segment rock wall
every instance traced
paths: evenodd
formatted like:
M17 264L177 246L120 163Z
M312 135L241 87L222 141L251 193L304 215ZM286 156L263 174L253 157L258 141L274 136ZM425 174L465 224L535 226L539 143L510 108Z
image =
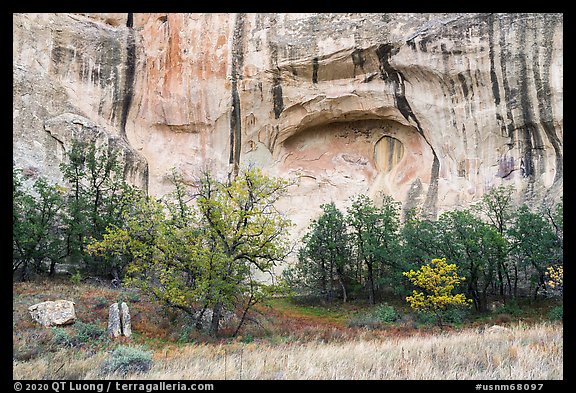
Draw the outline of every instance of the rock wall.
M134 149L126 136L126 120L131 107L131 102L135 55L129 51L136 38L130 29L122 27L123 17L106 14L101 19L71 14L13 14L13 160L16 165L47 176L55 181L61 178L59 167L72 140L77 137L101 144L110 144L120 148L125 164L125 176L138 186L147 187L148 179L148 165L144 156Z
M516 186L516 202L540 203L559 199L563 189L563 14L15 14L13 18L14 127L13 140L14 162L21 167L33 166L55 178L58 164L74 129L118 140L130 158L126 176L148 187L150 194L162 194L172 189L167 175L174 166L190 179L205 165L224 176L246 165L259 165L272 175L299 178L299 183L279 206L298 223L294 235L299 236L324 203L334 201L343 208L353 194L367 193L377 201L384 192L403 202L404 210L416 206L431 217L450 208L472 204L493 187L503 184Z

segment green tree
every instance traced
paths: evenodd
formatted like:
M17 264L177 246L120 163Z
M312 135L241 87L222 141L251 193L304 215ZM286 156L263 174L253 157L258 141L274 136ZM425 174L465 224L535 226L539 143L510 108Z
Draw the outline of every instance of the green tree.
M436 223L438 231L438 247L441 251L441 255L451 262L458 261L466 281L467 286L466 291L474 303L476 310L481 311L486 311L489 291L496 277L498 262L506 247L506 241L492 225L487 224L467 210L455 210L443 213Z
M226 183L219 181L208 171L204 171L194 185L195 191L190 196L196 203L189 205L185 203L186 194L178 176L175 180L178 185L171 198L160 201L142 197L136 205L134 213L124 215L123 223L108 231L102 241L93 242L89 247L90 252L99 255L122 255L131 260L128 270L129 283L138 286L170 306L183 310L196 318L196 327L200 327L203 316L209 308L212 312L210 333L217 336L224 309L232 310L239 307L243 308L241 320L236 330L238 332L249 309L259 301L285 288L274 279L273 267L283 260L290 250L287 240L287 231L292 223L275 209L274 204L285 193L289 183L283 180L267 177L258 169L253 168L242 172L234 179ZM267 283L256 277L257 273L270 276L271 283Z
M110 274L119 281L123 267L117 264L115 259L109 259L108 263L100 258L94 258L86 253L85 246L89 239L101 239L107 227L113 225L118 225L121 221L123 212L131 206L135 197L136 189L124 180L123 169L118 150L109 144L98 146L94 143L74 139L67 155L67 160L61 164L60 168L69 186L66 203L67 219L67 257L74 263L84 263L88 269L96 274Z
M482 216L487 218L488 222L494 227L501 237L505 238L507 229L510 225L514 212L513 200L514 186L500 186L492 189L482 197L480 203L474 207ZM512 295L512 280L509 269L508 263L510 259L508 258L509 248L499 248L500 254L497 260L497 283L501 297L505 302L505 286L507 283L508 289L508 293ZM518 270L516 265L513 265L514 280L517 281Z
M360 195L353 199L352 204L347 211L347 220L353 245L357 260L362 261L366 268L367 274L366 281L368 292L368 300L370 304L375 304L376 284L382 277L393 269L398 267L397 262L397 257L399 241L399 203L388 196L384 197L382 208L376 207L373 201L365 195Z
M546 214L550 223L554 229L555 236L555 240L553 246L553 257L558 265L563 263L563 198L561 198L559 203L556 204L553 209L546 208Z
M402 271L417 269L423 260L430 260L439 255L443 255L440 239L440 232L436 221L420 217L419 213L416 209L412 209L407 212L402 226L400 232L400 257L399 259L402 264Z
M34 182L31 190L26 190L23 184L22 171L14 167L13 172L13 274L20 268L20 280L27 280L32 272L36 274L44 272L44 263L49 261L49 272L52 276L55 271L55 265L61 257L63 252L62 221L63 199L61 193L62 189L55 185L50 185L45 178L40 177Z
M518 209L512 225L508 232L512 240L512 254L517 260L521 269L523 270L529 281L530 285L530 291L533 292L533 297L536 298L539 290L545 285L546 278L545 276L547 267L554 264L558 264L561 252L554 252L559 247L557 229L548 221L544 215L530 210L530 208L525 204ZM518 284L517 281L514 284L516 293Z
M350 241L343 213L332 203L321 205L322 213L319 218L312 222L302 241L303 245L298 251L298 261L295 266L286 269L284 274L291 286L296 287L309 293L317 294L324 297L328 302L332 302L338 286L341 290L343 301L347 302L348 292L347 286L351 260Z
M456 294L452 292L466 278L458 276L456 264L448 264L445 257L441 259L432 259L432 261L422 266L417 270L411 270L403 273L418 290L414 290L411 296L406 297L406 301L410 304L411 308L417 310L421 310L433 312L436 317L439 326L442 327L442 313L450 307L455 306L467 305L469 301L466 299L465 295L460 293Z

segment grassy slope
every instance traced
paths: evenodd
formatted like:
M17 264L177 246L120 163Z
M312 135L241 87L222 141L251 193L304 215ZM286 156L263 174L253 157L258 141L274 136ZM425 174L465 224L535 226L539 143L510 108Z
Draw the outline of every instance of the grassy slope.
M495 314L483 316L467 326L440 331L435 327L418 328L402 322L375 329L349 327L348 321L360 312L369 312L364 304L352 304L324 307L296 304L286 299L275 299L257 308L256 323L249 323L237 339L211 339L187 328L187 321L178 314L163 308L134 292L119 291L88 284L75 285L65 282L44 281L33 283L18 283L13 285L13 378L18 379L34 379L45 378L74 379L79 378L98 379L106 376L98 374L101 365L108 355L106 351L127 340L93 340L68 348L54 344L52 330L39 327L29 317L27 307L37 302L62 298L75 301L78 320L105 328L109 304L121 298L127 301L131 310L134 335L129 343L147 346L154 350L154 366L147 374L128 376L138 379L226 379L456 379L562 379L562 323L545 323L534 311L506 319L513 332L492 334L482 333L477 328L480 324L490 325L503 318ZM540 311L542 315L551 305L545 304ZM72 335L75 328L71 326L64 329Z

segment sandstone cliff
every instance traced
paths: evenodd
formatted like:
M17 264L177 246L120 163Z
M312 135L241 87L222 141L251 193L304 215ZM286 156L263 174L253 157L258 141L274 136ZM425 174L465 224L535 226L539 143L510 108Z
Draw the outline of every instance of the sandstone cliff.
M563 188L563 15L559 14L15 14L13 18L13 76L14 80L13 131L14 164L34 168L51 177L58 178L58 166L73 134L122 146L126 159L126 176L156 195L172 190L167 175L174 166L190 178L205 165L224 175L250 163L261 166L270 174L301 179L280 207L291 214L300 233L323 204L332 200L343 207L351 195L366 192L377 200L383 192L403 202L403 208L418 207L432 217L444 210L474 202L493 187L502 184L516 185L516 202L558 200Z

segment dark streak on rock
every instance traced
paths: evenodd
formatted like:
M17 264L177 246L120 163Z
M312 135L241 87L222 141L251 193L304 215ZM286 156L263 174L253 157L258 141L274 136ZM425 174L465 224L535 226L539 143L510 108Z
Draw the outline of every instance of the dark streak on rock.
M283 105L283 93L282 89L281 80L279 79L274 79L274 83L272 88L273 98L273 103L275 119L279 118L284 108Z
M433 154L433 161L431 171L431 180L424 205L423 205L427 212L427 216L432 219L435 219L437 215L438 186L439 173L440 163L435 151L430 144L429 144Z
M318 80L318 67L319 69L318 57L314 57L312 60L312 82L313 84L317 84Z
M527 57L529 51L519 55L519 75L520 87L519 91L522 115L523 115L523 125L520 129L522 136L522 141L524 168L522 172L522 176L528 178L529 182L534 182L536 177L536 169L534 163L534 142L536 146L542 146L542 142L534 117L534 113L532 112L533 104L531 101L529 91L527 69ZM520 20L519 48L525 48L526 44L526 29L525 19ZM541 159L541 152L537 152L537 161L540 165L537 172L542 173L544 169L543 166L545 161Z
M427 44L428 40L424 38L420 40L419 43L420 50L423 52L427 52Z
M451 54L447 50L445 44L440 44L440 48L443 60L444 72L447 77L449 83L447 83L444 78L443 81L448 90L450 99L452 104L450 107L450 110L452 126L456 129L458 128L456 121L456 114L455 110L456 104L455 100L456 94L455 83L450 74L448 63Z
M272 77L272 90L271 88L273 103L273 108L275 119L279 118L284 108L283 101L283 95L281 74L280 70L278 66L278 50L277 46L275 42L269 41L270 55L271 59ZM274 18L271 22L271 29L275 29L275 21ZM296 72L293 73L296 75Z
M492 89L496 110L496 117L497 123L500 127L500 131L502 136L506 136L506 128L503 117L500 113L500 101L501 103L500 89L496 72L495 64L494 31L494 14L488 14L488 42L489 48L488 55L489 53L490 70L490 77Z
M407 194L406 201L403 207L403 215L402 219L405 220L411 210L416 208L418 203L418 199L419 199L421 195L423 190L423 186L421 181L418 176L411 184Z
M133 99L133 92L135 76L136 58L136 46L133 29L133 13L128 13L126 26L128 27L127 36L126 61L126 77L124 85L123 94L121 113L120 132L121 137L128 143L126 133L126 126L129 113ZM126 178L135 166L136 159L132 156L132 152L130 150L130 158L126 157L127 162L125 164L123 177ZM149 168L148 163L145 159L145 165L143 175L143 182L144 192L148 194L149 180Z
M539 52L539 46L535 45L535 63L533 66L533 71L537 97L538 101L538 113L542 127L548 139L552 145L556 156L556 171L554 181L555 182L561 179L563 175L563 155L561 142L557 135L555 130L552 110L550 82L549 74L553 48L551 44L545 46L543 70L543 76L540 75ZM547 43L552 43L556 21L554 17L545 22L543 28L543 35Z
M241 112L240 99L238 91L238 80L242 78L241 71L243 64L243 46L244 24L244 14L240 13L236 15L232 40L231 79L231 104L230 127L230 147L229 164L233 164L233 178L237 175L239 169L241 146Z
M401 72L392 67L389 62L390 57L398 52L398 49L394 48L391 44L381 44L376 50L380 65L380 78L391 83L394 89L394 98L397 107L406 120L410 121L411 118L416 123L416 127L419 133L423 135L423 131L419 121L413 112L405 96L405 87L404 83L405 79Z
M127 37L126 62L126 77L124 85L120 124L120 133L126 140L126 125L128 116L133 98L133 90L135 75L136 53L136 47L132 27L132 13L129 12L127 26L128 26Z
M507 28L501 19L499 24L500 30L499 46L500 50L500 60L502 75L502 80L504 92L504 98L506 110L506 115L508 136L513 142L514 136L515 124L511 109L512 99L512 93L508 83L507 68L506 62L511 58L506 37Z
M368 83L372 81L377 75L378 77L378 73L373 73L371 74L364 78L365 79L361 82L364 83Z
M466 98L468 95L468 89L466 79L462 73L459 73L457 76L461 84L463 92L464 97Z
M497 107L500 103L500 95L498 82L497 77L495 70L494 53L494 15L490 14L488 17L488 28L489 50L490 71L490 75L492 86L492 90L495 103Z
M433 161L431 171L431 180L424 206L428 217L432 218L436 218L437 213L438 185L439 170L440 164L436 153L432 145L425 136L419 120L415 115L405 95L405 85L404 83L406 79L402 73L394 68L390 63L390 57L398 53L398 49L391 44L380 44L375 51L379 61L380 78L392 84L396 106L407 121L413 121L417 130L422 136L430 148L433 154Z
M356 76L356 72L357 68L360 68L362 74L365 73L364 68L365 60L363 52L363 50L359 49L355 49L352 53L351 55L354 66L354 70L353 73L354 77Z
M497 176L503 178L508 178L511 173L515 170L516 170L515 166L514 157L512 156L504 156L498 160L498 171L496 175Z

